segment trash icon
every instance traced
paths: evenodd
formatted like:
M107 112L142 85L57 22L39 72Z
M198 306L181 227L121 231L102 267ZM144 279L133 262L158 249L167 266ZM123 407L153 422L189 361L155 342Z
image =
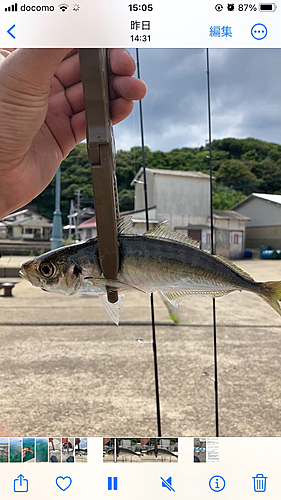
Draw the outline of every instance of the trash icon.
M257 492L265 492L266 490L266 481L267 477L266 477L262 474L257 474L254 478L253 476L254 484L254 491Z

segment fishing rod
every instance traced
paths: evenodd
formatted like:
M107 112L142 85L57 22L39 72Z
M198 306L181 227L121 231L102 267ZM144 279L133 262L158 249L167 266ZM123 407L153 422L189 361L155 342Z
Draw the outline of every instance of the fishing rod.
M206 52L206 63L207 85L207 95L208 117L209 145L209 165L210 187L210 211L211 233L211 254L214 255L215 254L214 241L214 235L213 212L213 182L212 176L213 172L212 163L212 145L211 122L211 107L210 84L210 71L209 54L209 50L207 47ZM213 334L214 356L214 381L215 403L215 415L216 437L219 437L219 419L218 396L218 373L217 350L217 341L216 318L216 300L213 296L212 302L213 320Z
M154 305L154 301L153 292L150 295L151 318L152 332L152 341L153 353L154 365L155 387L156 406L157 418L157 431L159 438L162 435L161 430L161 424L160 401L159 388L158 371L157 350L156 333L155 320ZM149 220L148 205L147 186L146 167L146 163L144 143L144 134L143 121L142 106L142 102L140 99L139 102L140 124L141 134L142 163L143 171L143 180L144 196L145 206L146 226L146 230L149 231ZM136 49L137 71L137 75L140 80L140 69L139 52L137 47Z

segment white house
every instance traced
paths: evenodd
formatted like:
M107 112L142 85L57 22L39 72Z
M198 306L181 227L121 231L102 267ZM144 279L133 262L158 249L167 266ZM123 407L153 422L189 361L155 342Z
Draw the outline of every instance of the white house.
M149 215L150 222L155 225L162 221L166 220L169 226L201 242L201 249L210 248L211 242L210 197L210 180L209 175L200 172L180 171L146 168ZM214 236L216 253L231 258L243 258L245 238L245 223L248 217L233 211L214 211ZM143 184L143 169L141 168L132 182L135 188L135 211L132 215L135 231L140 234L145 231L144 195Z
M7 216L2 219L2 223L6 226L7 231L6 236L8 239L23 240L50 240L52 224L50 220L33 211L29 209L24 209L13 213Z
M97 236L97 232L96 217L94 216L84 221L80 224L77 227L77 228L79 232L80 238L82 241L86 240L90 238L94 238Z
M263 245L269 245L276 249L281 249L281 195L275 194L252 193L252 194L234 206L233 209L242 215L246 216L248 219L246 223L246 247L255 249Z
M5 239L7 236L7 227L4 223L0 222L0 239Z

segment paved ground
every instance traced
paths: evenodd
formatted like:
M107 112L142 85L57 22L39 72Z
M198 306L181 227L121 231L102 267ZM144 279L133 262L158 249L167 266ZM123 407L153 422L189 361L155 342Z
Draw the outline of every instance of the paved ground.
M90 295L79 295L68 297L47 293L33 287L26 280L15 285L13 298L0 298L1 313L0 318L0 395L2 435L12 434L24 436L64 436L68 435L105 436L157 436L155 409L153 361L151 344L140 344L135 339L151 340L149 297L138 293L125 297L121 326L117 327L111 323L98 299ZM280 388L281 318L260 298L248 293L235 292L217 300L218 367L220 436L281 436L281 393ZM214 399L213 383L201 375L204 371L213 377L212 299L194 298L184 301L180 309L181 323L178 327L172 324L160 296L155 294L157 328L159 375L162 421L162 435L167 436L212 436L215 432ZM281 279L281 261L257 261L237 262L257 280ZM11 257L10 266L26 259Z

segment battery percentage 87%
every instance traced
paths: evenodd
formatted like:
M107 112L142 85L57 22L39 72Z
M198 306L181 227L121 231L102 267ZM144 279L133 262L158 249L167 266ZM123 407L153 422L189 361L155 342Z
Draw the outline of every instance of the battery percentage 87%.
M239 4L238 6L238 10L241 11L257 11L257 6L254 4Z

